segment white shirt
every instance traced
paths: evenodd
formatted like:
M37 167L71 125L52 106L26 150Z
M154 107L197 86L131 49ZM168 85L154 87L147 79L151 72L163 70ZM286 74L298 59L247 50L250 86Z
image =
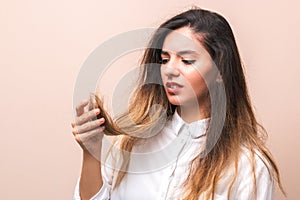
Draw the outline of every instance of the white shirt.
M117 157L110 155L106 161L102 163L102 171L103 187L90 199L95 200L152 200L183 199L183 189L182 185L189 173L189 164L201 151L204 147L205 137L205 131L208 124L208 119L200 120L187 125L180 117L176 111L171 120L154 136L148 139L142 144L134 147L132 151L128 172L117 189L111 190L116 180L117 172L113 173L112 166L119 168L121 162L120 158L112 159ZM254 191L252 170L248 150L244 148L240 158L238 175L231 192L230 199L245 200L251 199L251 195ZM255 170L257 189L257 200L269 200L273 199L273 191L274 183L264 163L258 155L255 158L256 169ZM232 178L233 170L229 172L220 180L215 193L215 200L221 200L227 199L227 194ZM104 137L102 156L107 153L109 148L108 137ZM75 187L74 200L80 200L79 189L79 178ZM198 199L204 200L204 194ZM119 163L113 163L115 159Z

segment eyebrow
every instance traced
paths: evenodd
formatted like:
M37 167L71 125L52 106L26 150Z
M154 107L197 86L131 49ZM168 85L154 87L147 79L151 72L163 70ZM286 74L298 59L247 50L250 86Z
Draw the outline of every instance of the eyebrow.
M199 53L193 50L185 50L181 51L175 53L180 56L188 54L199 55ZM169 56L169 53L167 51L163 50L161 51L161 55L165 55Z

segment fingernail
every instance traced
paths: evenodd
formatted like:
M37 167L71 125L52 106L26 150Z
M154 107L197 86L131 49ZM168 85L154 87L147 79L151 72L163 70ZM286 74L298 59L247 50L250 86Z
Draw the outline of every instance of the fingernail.
M95 109L95 113L98 114L100 113L100 109L96 108L98 109Z

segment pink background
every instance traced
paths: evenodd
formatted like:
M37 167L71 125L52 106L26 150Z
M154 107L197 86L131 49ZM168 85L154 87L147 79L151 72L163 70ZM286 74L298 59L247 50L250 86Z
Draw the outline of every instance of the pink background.
M1 35L0 39L1 71L0 75L1 95L0 113L1 125L0 156L0 199L40 199L47 200L72 198L74 186L80 172L81 160L81 150L74 140L71 132L70 123L72 119L72 96L76 77L84 60L97 46L114 35L141 27L157 27L160 23L194 4L209 9L222 13L229 21L234 31L246 70L247 79L251 95L259 121L263 123L269 134L268 145L275 157L280 168L284 185L290 199L298 199L300 161L299 157L300 137L299 119L300 111L299 75L300 27L299 3L295 0L266 0L262 1L254 0L197 0L163 0L142 1L138 0L118 1L80 1L62 0L42 1L38 0L0 2L0 19ZM277 190L274 199L285 199ZM102 86L108 88L109 84Z

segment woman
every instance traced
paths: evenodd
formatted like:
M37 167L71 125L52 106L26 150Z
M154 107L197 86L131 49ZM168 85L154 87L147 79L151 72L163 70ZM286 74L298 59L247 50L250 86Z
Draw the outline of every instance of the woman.
M143 69L139 85L134 94L127 113L122 114L115 122L110 118L103 108L100 99L96 97L95 109L84 113L84 108L89 102L83 102L77 106L77 118L72 124L74 136L83 149L83 162L81 175L75 191L74 199L214 199L272 199L274 182L278 183L279 187L283 192L278 169L270 153L264 144L264 130L258 123L253 112L246 85L242 65L232 30L227 21L223 17L216 13L201 9L191 9L172 18L162 24L153 36L144 54L141 65ZM102 143L103 138L114 138L114 144L104 160ZM109 162L101 165L99 159Z

